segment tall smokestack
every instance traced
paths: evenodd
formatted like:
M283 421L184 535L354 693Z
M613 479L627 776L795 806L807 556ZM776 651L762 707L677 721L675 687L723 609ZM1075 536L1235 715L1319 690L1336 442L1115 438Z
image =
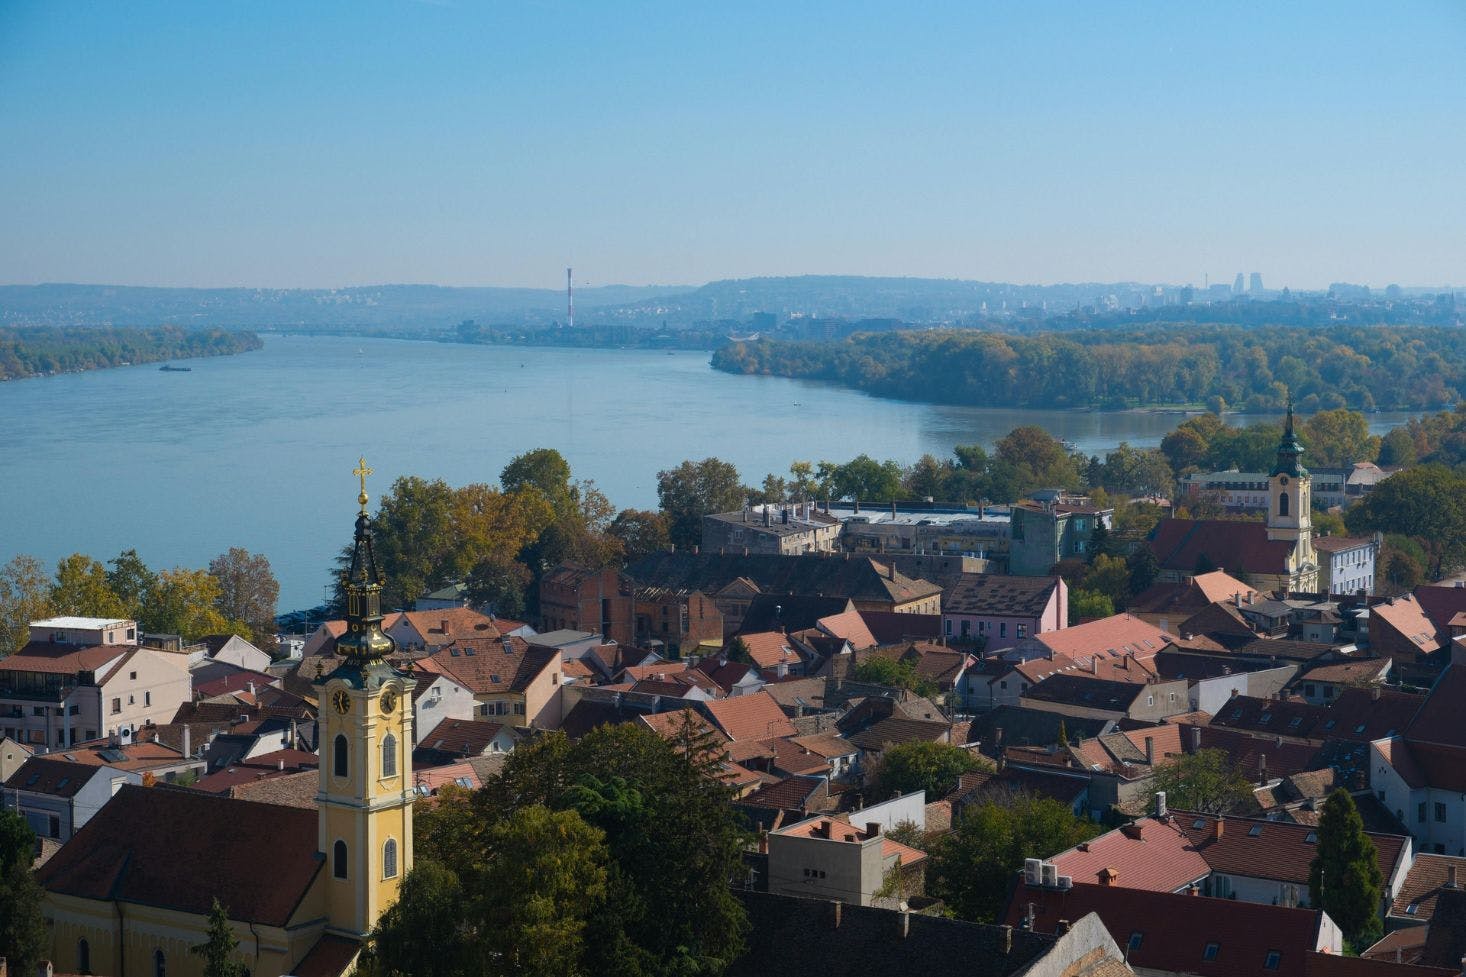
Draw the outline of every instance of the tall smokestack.
M575 316L572 272L572 268L567 267L566 271L567 283L568 325L571 330L575 327Z

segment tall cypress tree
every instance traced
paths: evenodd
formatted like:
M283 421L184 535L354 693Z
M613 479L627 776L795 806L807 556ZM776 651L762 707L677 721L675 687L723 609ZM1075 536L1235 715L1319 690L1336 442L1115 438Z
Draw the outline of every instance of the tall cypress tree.
M1357 807L1348 792L1340 788L1334 791L1325 804L1317 833L1317 854L1310 867L1310 900L1312 905L1325 911L1357 949L1376 940L1381 932L1380 910L1384 881L1378 865L1376 848L1365 832Z
M243 977L245 968L236 958L236 952L239 942L230 925L226 910L215 897L208 915L207 941L191 948L191 952L204 957L204 977Z
M0 955L8 959L10 973L21 975L31 974L46 952L47 933L40 909L42 891L32 874L31 868L34 858L35 836L26 821L16 813L0 809Z

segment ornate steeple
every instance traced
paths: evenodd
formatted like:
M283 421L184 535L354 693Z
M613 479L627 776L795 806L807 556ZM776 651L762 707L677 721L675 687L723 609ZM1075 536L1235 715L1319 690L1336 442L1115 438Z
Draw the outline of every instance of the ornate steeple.
M1309 472L1302 466L1300 458L1305 450L1295 435L1291 392L1288 401L1284 433L1278 447L1277 460L1270 476L1289 475L1296 478L1306 476Z
M336 640L337 653L348 659L346 665L361 668L373 663L379 663L395 649L395 642L380 630L382 620L380 597L384 579L375 562L365 478L373 472L362 458L353 473L360 478L361 488L358 500L360 511L356 520L353 554L349 568L342 578L346 599L346 631Z

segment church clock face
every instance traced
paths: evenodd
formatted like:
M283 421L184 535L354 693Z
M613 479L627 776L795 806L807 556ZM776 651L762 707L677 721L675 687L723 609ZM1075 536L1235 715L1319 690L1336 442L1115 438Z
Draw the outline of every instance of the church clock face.
M1289 485L1289 478L1285 475L1280 478L1280 484L1284 486Z
M381 710L384 715L389 715L395 710L397 703L397 697L395 692L391 689L386 689L382 694L380 698L380 706Z
M337 712L343 715L349 712L351 707L350 695L343 689L337 689L332 696L332 703Z

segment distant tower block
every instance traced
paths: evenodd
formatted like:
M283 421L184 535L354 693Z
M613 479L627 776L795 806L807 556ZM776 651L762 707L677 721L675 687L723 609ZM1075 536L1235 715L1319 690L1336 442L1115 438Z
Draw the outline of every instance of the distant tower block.
M566 273L567 283L568 325L569 328L573 329L575 325L575 316L573 286L572 273L572 268L567 267Z
M1263 283L1261 274L1257 272L1253 272L1250 276L1250 280L1249 289L1250 293L1255 295L1260 294L1264 291Z
M1234 294L1241 295L1244 290L1244 278L1243 273L1239 272L1235 278L1232 290Z

